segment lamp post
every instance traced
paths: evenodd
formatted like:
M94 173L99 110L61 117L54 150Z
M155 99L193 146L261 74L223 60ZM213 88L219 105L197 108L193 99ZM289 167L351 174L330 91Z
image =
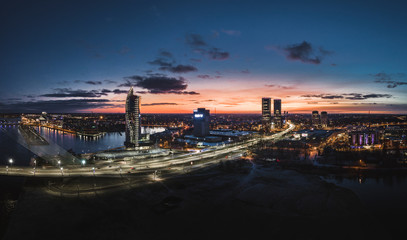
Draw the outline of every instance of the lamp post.
M59 167L61 167L61 161L59 159L58 162L57 162Z
M86 162L84 159L81 161L82 166L85 166Z
M61 176L63 176L63 167L60 168L61 172Z
M95 167L92 167L93 175L94 177L95 175Z

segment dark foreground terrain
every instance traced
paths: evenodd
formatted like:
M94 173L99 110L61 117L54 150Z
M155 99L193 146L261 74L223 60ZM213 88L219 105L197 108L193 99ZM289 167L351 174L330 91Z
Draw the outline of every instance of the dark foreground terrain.
M107 191L101 190L67 194L58 192L58 189L68 189L83 188L96 182L99 187L110 180L105 178L93 179L78 178L61 181L56 180L52 188L47 187L49 179L26 179L16 207L8 221L3 238L8 240L17 239L241 239L392 239L393 230L385 226L386 219L379 219L368 212L355 194L351 191L323 181L318 176L300 173L290 170L284 170L272 165L260 165L245 161L224 163L212 169L202 170L165 180L154 181L147 178L141 183L114 188ZM126 182L126 178L111 180Z

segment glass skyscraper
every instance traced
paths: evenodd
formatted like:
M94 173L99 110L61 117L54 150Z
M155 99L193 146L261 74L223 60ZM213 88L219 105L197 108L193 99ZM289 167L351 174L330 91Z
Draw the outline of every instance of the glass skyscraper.
M281 103L281 99L274 99L274 120L275 128L282 128L283 123L282 120Z
M134 95L133 88L134 87L131 87L128 93L126 100L125 112L126 130L126 140L124 144L128 148L138 147L139 145L139 141L141 132L140 123L140 97L136 95Z

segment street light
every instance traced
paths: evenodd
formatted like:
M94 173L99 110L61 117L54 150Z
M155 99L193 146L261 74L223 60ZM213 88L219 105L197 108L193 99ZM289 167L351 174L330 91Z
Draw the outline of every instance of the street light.
M92 167L93 174L95 177L95 167Z
M13 161L14 160L10 158L9 160L10 166L10 172L12 167Z
M61 172L62 177L63 175L63 167L60 168Z
M59 166L60 168L61 166L61 161L59 159L58 162L57 162Z
M85 166L86 162L87 161L83 159L81 162L82 166Z

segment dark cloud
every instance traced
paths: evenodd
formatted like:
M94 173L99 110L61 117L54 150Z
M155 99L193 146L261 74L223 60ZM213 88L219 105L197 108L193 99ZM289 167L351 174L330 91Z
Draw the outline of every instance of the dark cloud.
M110 84L115 84L118 82L111 80L104 80L105 83Z
M272 88L288 89L295 89L295 87L293 86L275 85L276 84L267 84L264 86Z
M175 62L176 61L168 62L168 60L162 58L158 58L154 60L149 62L148 63L152 65L156 65L162 67L171 67Z
M160 50L159 55L163 57L169 58L173 58L172 52L171 54L169 51L164 50Z
M228 52L222 51L218 48L212 48L205 52L209 58L213 60L225 60L229 58L230 54Z
M115 94L123 94L128 92L129 91L117 89L114 89L112 92Z
M158 69L165 71L169 71L173 73L184 73L193 72L198 70L197 68L191 65L184 65L178 64L180 65L165 67L161 67Z
M176 103L150 103L148 104L140 104L143 106L158 106L173 105L179 105Z
M241 73L248 74L251 72L247 69L244 70L242 70Z
M193 48L199 48L207 46L206 42L204 41L202 36L198 34L188 34L186 37L186 43L192 47Z
M326 50L321 47L317 48L315 48L309 43L305 41L301 42L303 43L289 45L285 47L279 47L278 49L282 50L285 54L287 59L295 61L300 61L306 63L316 64L320 64L323 58L328 55L332 54L334 52Z
M190 34L186 35L186 43L191 47L193 51L207 57L212 60L225 60L229 58L230 56L229 52L221 50L221 49L211 46L210 46L206 43L201 35L197 34Z
M371 98L390 98L393 96L389 94L367 94L365 95L357 93L352 93L350 94L343 94L345 95L349 95L345 98L347 99L354 100L363 100Z
M378 83L383 83L387 84L387 88L396 88L397 86L406 85L407 85L406 78L407 78L406 74L402 73L390 74L382 72L375 74L370 74L375 78L375 82Z
M68 100L58 100L36 101L22 102L7 104L0 105L0 112L15 113L39 113L44 111L52 113L64 113L75 112L99 108L110 108L118 106L107 99L70 99Z
M315 94L301 95L301 97L307 98L311 98L330 99L340 99L359 100L364 100L374 98L390 98L393 96L389 94L370 94L350 93L346 93L344 94L339 95L325 94Z
M54 93L44 94L39 96L46 97L60 98L77 97L87 97L94 98L104 96L108 95L107 94L106 92L95 90L90 90L90 91L78 89L79 90L73 90L69 88L56 88Z
M177 65L175 60L173 58L171 53L163 50L161 50L159 54L161 56L156 59L152 61L148 62L149 64L159 66L159 70L164 71L168 71L174 73L184 73L193 72L198 70L197 68L191 65L185 65L179 64Z
M75 80L74 83L83 83L91 85L101 85L102 83L102 81L89 81Z
M205 74L201 75L197 75L198 78L205 79L218 79L222 77L220 76L212 76Z
M126 82L118 86L121 87L129 87L133 86L148 90L146 91L140 91L137 93L143 94L147 93L154 94L181 94L196 95L200 93L192 91L185 91L188 85L187 86L186 80L182 77L177 78L173 77L161 76L146 76L148 77L135 75L133 76L125 77Z

